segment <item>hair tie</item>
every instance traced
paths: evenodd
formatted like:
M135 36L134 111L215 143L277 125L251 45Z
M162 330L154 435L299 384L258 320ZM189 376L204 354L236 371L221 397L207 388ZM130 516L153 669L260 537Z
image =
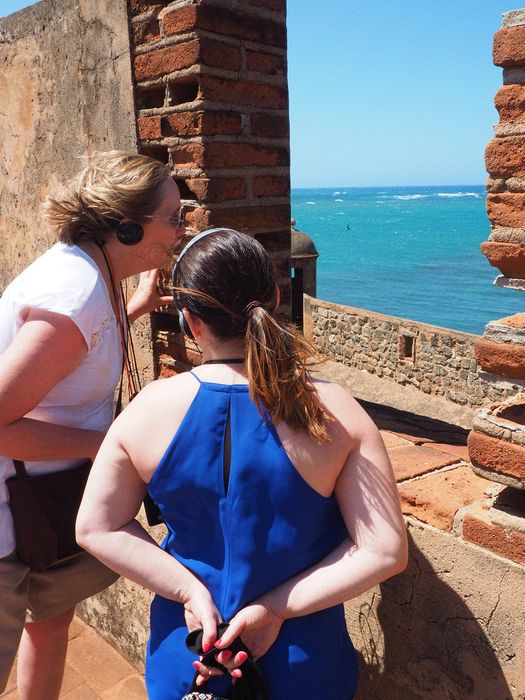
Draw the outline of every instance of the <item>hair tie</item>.
M256 300L252 301L252 302L248 303L244 309L244 313L247 317L248 316L252 310L258 307L262 306L260 302Z

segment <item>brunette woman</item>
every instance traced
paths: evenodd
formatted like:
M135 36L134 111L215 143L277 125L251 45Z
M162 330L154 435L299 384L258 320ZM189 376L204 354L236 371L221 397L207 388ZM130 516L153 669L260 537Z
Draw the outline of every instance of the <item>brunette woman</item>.
M275 318L278 294L273 267L263 247L249 236L221 228L200 234L182 253L174 271L175 301L185 329L202 349L203 365L188 373L150 384L114 423L102 445L90 477L77 524L78 540L105 564L155 592L147 657L146 678L150 700L179 700L189 688L196 663L199 684L227 698L232 678L241 676L245 652L231 653L229 646L238 634L258 661L271 700L317 700L321 698L348 700L354 696L358 676L356 656L345 625L342 603L401 571L406 565L406 539L394 477L379 431L349 393L340 386L315 380L306 363L311 350L298 332ZM160 548L134 519L147 488L159 504L169 533ZM224 675L195 659L185 647L187 631L203 628L203 650L217 648L217 658L231 673ZM220 620L230 621L229 629L217 640L217 626Z

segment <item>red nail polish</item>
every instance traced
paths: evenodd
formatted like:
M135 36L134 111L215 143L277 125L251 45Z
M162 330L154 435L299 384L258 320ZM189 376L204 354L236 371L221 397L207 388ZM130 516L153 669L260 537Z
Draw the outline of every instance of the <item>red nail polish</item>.
M222 658L226 661L230 660L230 659L233 655L231 651L232 650L227 649L222 652Z
M239 651L238 658L240 663L244 663L247 659L248 658L248 654L246 652L242 651L240 653Z
M222 640L220 637L215 643L214 645L216 648L219 647L222 642Z
M199 668L199 662L197 661L193 661L192 664L193 667L197 669Z
M211 643L207 642L205 642L202 644L202 648L204 653L208 653L212 648L212 647Z

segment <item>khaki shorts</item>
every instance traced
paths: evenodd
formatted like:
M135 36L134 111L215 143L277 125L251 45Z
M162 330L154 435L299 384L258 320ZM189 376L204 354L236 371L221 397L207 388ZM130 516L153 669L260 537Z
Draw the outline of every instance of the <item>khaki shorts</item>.
M20 561L14 552L0 561L0 694L5 687L18 647L25 622L40 622L57 616L76 606L79 602L105 589L117 579L117 575L88 553L84 552L78 556L53 566L43 572L31 572L27 566Z

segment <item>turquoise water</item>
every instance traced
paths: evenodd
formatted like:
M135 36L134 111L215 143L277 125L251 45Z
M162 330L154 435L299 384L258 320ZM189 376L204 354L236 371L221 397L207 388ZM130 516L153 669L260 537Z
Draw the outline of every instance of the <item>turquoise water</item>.
M495 287L492 283L498 273L480 252L479 244L488 238L490 227L485 210L485 187L461 185L433 187L335 188L297 189L292 190L292 213L298 229L309 234L318 249L317 292L318 298L458 330L481 334L488 321L525 310L525 292Z

